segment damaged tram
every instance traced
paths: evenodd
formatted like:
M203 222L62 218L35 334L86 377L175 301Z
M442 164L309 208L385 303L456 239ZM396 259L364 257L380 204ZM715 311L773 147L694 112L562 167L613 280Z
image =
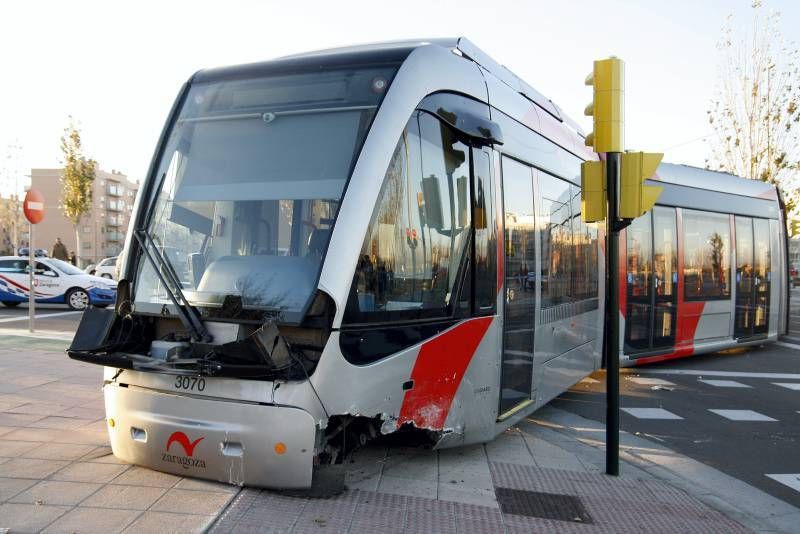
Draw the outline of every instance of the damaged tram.
M162 133L148 175L139 192L126 243L115 310L88 309L68 353L72 358L105 366L104 391L109 435L114 454L127 462L169 472L239 484L278 488L308 488L315 465L335 462L379 435L403 430L440 448L487 441L599 367L601 361L604 264L601 229L580 220L580 163L597 155L585 148L583 135L558 107L464 39L386 44L316 52L263 63L199 71L182 88Z

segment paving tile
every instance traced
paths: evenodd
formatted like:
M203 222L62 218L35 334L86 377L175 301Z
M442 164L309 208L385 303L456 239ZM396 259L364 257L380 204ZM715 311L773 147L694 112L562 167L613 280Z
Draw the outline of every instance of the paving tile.
M166 513L162 512L146 511L124 531L128 533L134 534L147 533L170 534L197 533L203 533L215 518L211 515L205 516L201 515ZM260 526L263 530L264 525Z
M35 484L35 480L15 478L8 478L2 477L0 480L0 502L6 501Z
M9 502L57 505L75 505L82 501L101 487L100 484L93 483L44 480L31 487L25 491L10 499Z
M83 506L106 508L128 509L137 510L146 510L151 507L154 503L166 493L167 489L155 487L116 485L106 485L80 504Z
M100 446L92 449L91 451L81 458L81 461L94 462L99 463L128 464L114 456L111 447L105 446Z
M54 480L85 482L108 483L126 470L129 466L121 465L107 464L84 462L75 462L56 473L51 478Z
M333 532L346 532L352 520L353 513L356 506L356 502L351 500L339 501L335 499L325 501L317 500L310 501L294 524L292 529L292 533L308 532L318 532L322 529Z
M118 510L103 508L97 508L77 507L61 517L47 527L43 533L66 533L80 532L104 534L121 532L142 513L134 510Z
M77 460L93 449L94 447L90 445L51 443L40 444L35 448L24 453L22 456L28 458L32 458L58 460ZM2 445L0 445L0 450L2 450Z
M19 458L15 458L0 464L0 477L39 479L46 477L54 473L68 464L68 462L64 461Z
M498 506L496 499L494 489L469 488L461 487L449 484L444 484L440 483L438 487L437 498L441 500L497 508Z
M381 476L380 471L366 470L352 470L345 473L345 485L348 490L377 491Z
M378 493L386 493L411 496L416 496L432 498L436 498L437 488L437 484L436 480L418 480L407 478L403 478L386 475L382 475L378 488Z
M40 446L41 442L17 441L0 439L0 456L12 458L21 456L25 453Z
M524 438L517 428L512 428L507 430L492 441L485 444L485 448L488 460L498 462L504 462L531 465L535 465L535 462L527 446Z
M415 512L413 509L408 511L405 523L405 532L410 532L429 533L433 532L438 533L457 533L456 517L451 514L447 515L437 513L419 512Z
M0 504L0 519L2 522L2 527L9 529L9 532L37 532L41 530L68 511L70 507L62 506L40 505L12 503Z
M424 453L414 454L391 454L391 450L389 455L384 462L383 474L403 478L422 480L436 481L438 474L438 470L437 466L438 462L436 451L424 451Z
M28 427L33 428L69 429L75 429L83 426L89 423L92 423L92 420L79 418L56 416L48 416L29 424Z
M144 486L150 486L166 488L170 488L176 484L182 478L171 474L164 473L137 466L133 466L110 483L115 484L135 485Z
M154 511L171 511L178 510L182 512L190 512L205 515L219 513L232 497L230 493L223 493L189 490L169 489L150 509Z
M174 487L177 489L217 492L238 493L242 488L239 486L217 482L191 478L183 478Z
M18 428L4 435L2 439L13 440L49 442L64 442L60 440L63 436L62 430L52 429L22 428Z
M20 404L10 410L5 410L13 413L30 414L46 416L57 414L70 408L70 405L57 403L43 402L28 402L30 403ZM0 403L0 407L2 407L2 403Z
M354 533L380 533L384 534L404 532L405 510L401 510L385 507L380 507L364 505L359 505L356 509L353 515L353 520L351 524L350 531Z
M7 426L25 427L36 421L40 420L45 417L41 415L29 414L14 413L0 412L0 425Z

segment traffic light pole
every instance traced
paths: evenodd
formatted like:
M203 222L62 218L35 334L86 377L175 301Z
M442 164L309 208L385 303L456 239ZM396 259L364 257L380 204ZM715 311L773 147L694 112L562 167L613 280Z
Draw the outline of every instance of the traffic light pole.
M614 476L619 476L619 413L620 409L619 390L619 279L619 232L624 226L618 218L619 199L618 188L619 184L621 152L607 152L606 157L606 175L608 196L606 261L607 295L606 340L605 347L606 377L606 474Z

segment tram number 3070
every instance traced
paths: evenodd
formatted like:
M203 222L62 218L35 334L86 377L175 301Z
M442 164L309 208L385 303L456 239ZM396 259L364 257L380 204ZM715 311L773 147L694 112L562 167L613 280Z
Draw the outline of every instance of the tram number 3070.
M199 391L204 391L206 383L204 378L184 376L177 376L174 385L175 389L180 389L192 391L196 390Z

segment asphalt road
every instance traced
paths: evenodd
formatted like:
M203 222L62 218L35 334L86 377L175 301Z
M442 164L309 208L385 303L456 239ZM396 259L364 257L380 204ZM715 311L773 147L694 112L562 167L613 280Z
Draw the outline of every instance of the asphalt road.
M621 380L621 429L661 442L670 448L746 482L795 506L800 507L800 348L772 344L749 350L739 349L624 370ZM597 421L605 421L605 404L604 373L600 372L577 385L554 401L555 406ZM714 412L710 410L735 410L731 412ZM767 475L776 475L783 483Z
M40 331L74 333L80 321L82 312L70 310L68 306L59 304L35 304L35 329ZM9 308L0 304L0 335L11 330L28 329L28 309L27 304L22 304L14 308Z

